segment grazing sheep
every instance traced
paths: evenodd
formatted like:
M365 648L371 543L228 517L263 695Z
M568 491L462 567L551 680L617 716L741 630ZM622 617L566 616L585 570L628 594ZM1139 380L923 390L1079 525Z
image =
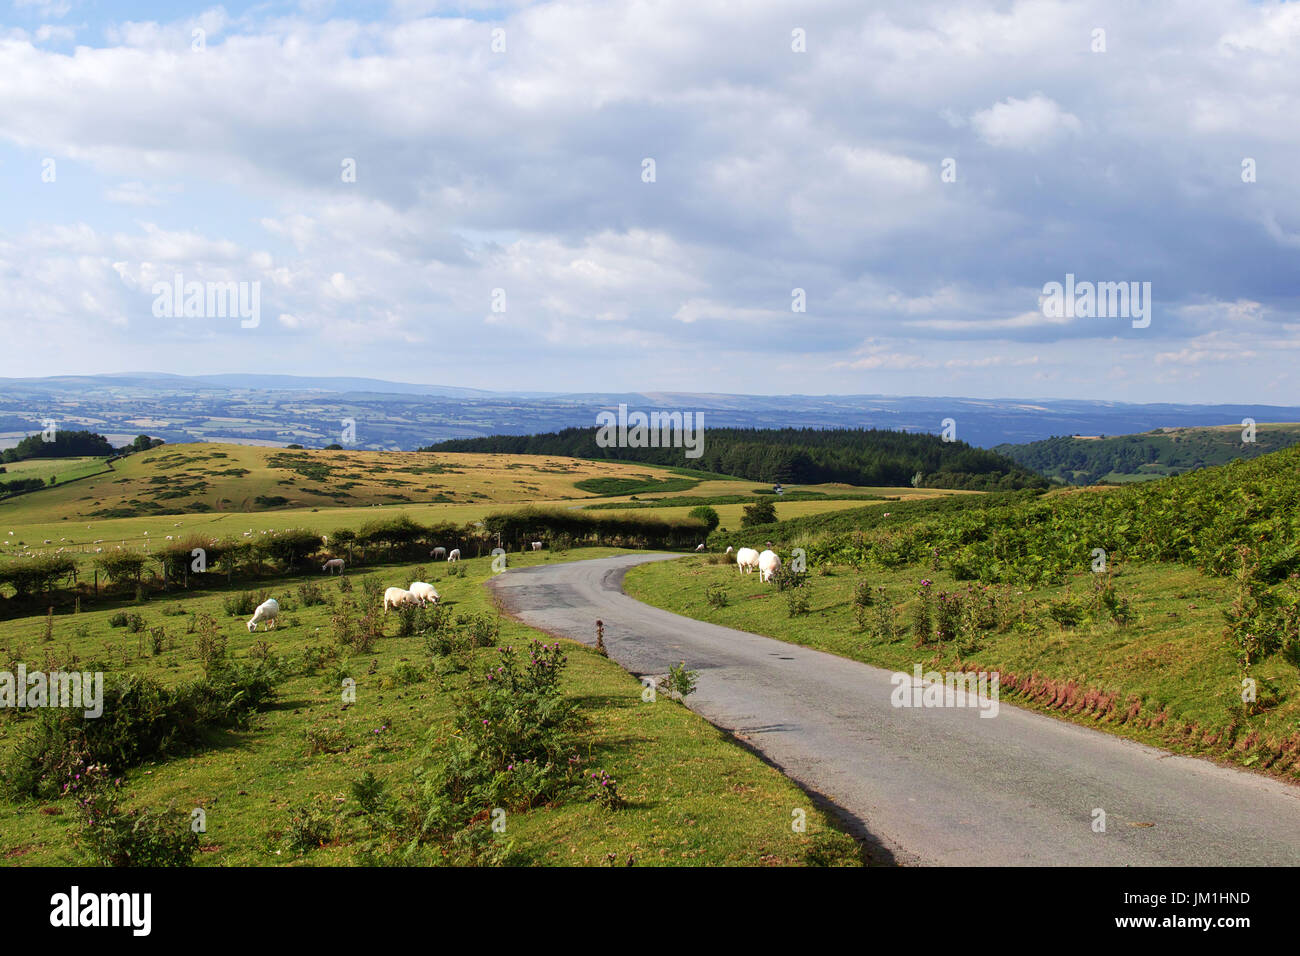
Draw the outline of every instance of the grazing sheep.
M278 602L274 599L268 599L257 607L252 618L247 623L248 632L252 633L256 631L258 624L265 622L270 630L276 626L276 620L280 610Z
M705 543L700 543L695 550L697 552L703 552L705 549Z
M541 550L543 546L543 542L538 541L531 542L531 547L533 551Z
M435 547L431 553L431 557L437 560L445 559L448 550L444 547Z
M342 573L344 566L344 561L340 558L333 558L324 563L322 570L332 574L336 572Z
M416 581L409 586L408 590L419 602L422 606L428 604L437 604L439 599L438 593L434 587L428 583Z
M760 572L760 580L766 582L771 581L775 573L781 566L781 561L778 555L774 552L770 550L766 550L758 556L758 565Z
M742 547L736 553L736 561L739 570L745 573L749 573L758 568L759 558L759 554L754 548Z
M388 587L385 592L383 609L385 613L391 608L400 608L406 606L415 606L420 603L418 598L408 590L395 587Z
M728 555L732 554L734 550L733 546L728 545L723 555Z
M461 554L460 549L456 548L451 550L447 557L447 562L455 562L461 560Z

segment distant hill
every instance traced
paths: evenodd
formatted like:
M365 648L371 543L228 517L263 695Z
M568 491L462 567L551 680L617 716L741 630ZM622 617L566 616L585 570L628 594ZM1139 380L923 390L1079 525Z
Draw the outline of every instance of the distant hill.
M824 429L804 428L760 429L707 427L700 458L685 459L682 447L639 448L598 446L596 428L572 428L552 433L527 436L500 436L445 441L432 446L427 451L563 455L577 458L639 461L664 466L685 465L757 481L808 484L835 482L866 486L910 486L919 472L918 486L989 491L1047 487L1044 478L1000 455L959 442L946 442L937 436L876 429Z
M56 419L62 427L86 427L119 440L145 432L173 444L203 441L320 447L337 442L365 450L409 450L441 440L502 435L528 435L595 425L597 414L625 404L634 410L680 410L703 414L708 427L873 429L938 434L945 419L955 420L957 438L979 448L1041 440L1053 435L1137 433L1158 427L1240 422L1245 416L1260 421L1300 421L1300 406L1144 404L1076 400L859 395L758 395L656 391L544 393L519 390L487 391L451 386L390 382L376 379L214 372L199 377L147 372L31 378L0 378L0 449L43 429L43 419ZM355 423L355 445L343 439L347 422ZM472 363L455 367L465 375L479 374Z
M1257 424L1253 442L1243 441L1243 429L1241 425L1165 428L1139 434L1111 436L1064 436L1023 444L1004 444L996 446L993 450L1055 481L1075 485L1085 485L1106 482L1122 483L1147 480L1223 464L1236 459L1251 459L1300 443L1300 423Z

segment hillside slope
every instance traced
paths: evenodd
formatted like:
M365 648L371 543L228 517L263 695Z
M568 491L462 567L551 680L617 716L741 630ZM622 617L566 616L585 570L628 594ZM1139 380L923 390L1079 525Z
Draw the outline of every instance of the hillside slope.
M1157 478L1226 463L1236 459L1251 459L1300 443L1300 424L1257 424L1253 442L1243 440L1243 427L1237 425L1158 429L1147 433L1104 437L1057 437L1021 445L1001 444L993 450L1056 481L1077 485L1087 485L1103 481L1124 482Z
M641 484L674 482L672 488L695 483L656 467L580 461L553 456L486 455L418 455L407 452L297 450L202 443L164 446L116 461L111 472L0 502L0 517L20 516L23 523L71 519L95 519L326 507L350 507L402 503L509 503L541 499L585 499L597 496L576 486L579 482L620 477Z

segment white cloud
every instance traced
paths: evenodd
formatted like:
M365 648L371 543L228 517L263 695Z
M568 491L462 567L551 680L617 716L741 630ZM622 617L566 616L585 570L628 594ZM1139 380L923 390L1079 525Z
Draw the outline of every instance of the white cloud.
M984 141L995 147L1035 151L1053 145L1068 135L1077 135L1083 126L1076 116L1064 110L1051 99L1037 93L1026 99L1009 98L971 116L972 125Z

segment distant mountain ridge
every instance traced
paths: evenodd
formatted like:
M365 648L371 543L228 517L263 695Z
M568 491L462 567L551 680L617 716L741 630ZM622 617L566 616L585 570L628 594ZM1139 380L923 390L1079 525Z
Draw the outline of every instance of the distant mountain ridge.
M748 395L659 391L545 393L494 391L348 377L229 373L194 376L147 372L0 379L0 447L41 429L43 417L108 434L133 435L143 432L170 442L220 440L320 446L342 441L346 419L355 423L355 448L407 450L454 438L533 434L594 425L597 413L625 404L634 409L683 409L702 413L705 427L756 427L871 428L938 434L946 417L955 420L956 438L979 448L1026 443L1061 435L1142 433L1160 427L1232 425L1249 416L1260 422L1300 422L1300 406L1133 404L1097 401L855 395Z

